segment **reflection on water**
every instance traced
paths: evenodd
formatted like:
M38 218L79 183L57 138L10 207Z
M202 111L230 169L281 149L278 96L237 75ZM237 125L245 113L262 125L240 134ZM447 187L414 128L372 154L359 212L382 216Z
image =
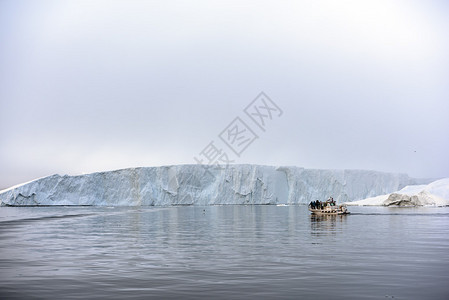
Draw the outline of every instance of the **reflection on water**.
M383 299L387 296L393 296L397 299L448 299L447 272L449 265L449 208L417 209L351 208L352 215L314 216L309 213L306 206L226 206L184 207L97 208L93 207L0 208L0 295L6 299L40 298L44 299L105 298L112 299L183 298L230 299L234 298L339 299Z
M320 215L310 214L309 219L310 219L311 235L324 235L337 234L338 231L342 229L343 225L342 223L346 222L347 215Z

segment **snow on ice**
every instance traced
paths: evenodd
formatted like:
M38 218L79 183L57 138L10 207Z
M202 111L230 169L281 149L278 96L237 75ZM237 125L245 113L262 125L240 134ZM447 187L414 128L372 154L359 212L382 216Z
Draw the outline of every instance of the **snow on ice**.
M400 190L393 193L386 194L357 201L345 203L348 205L363 206L449 206L449 178L446 178L437 180L427 185L413 185L407 186Z

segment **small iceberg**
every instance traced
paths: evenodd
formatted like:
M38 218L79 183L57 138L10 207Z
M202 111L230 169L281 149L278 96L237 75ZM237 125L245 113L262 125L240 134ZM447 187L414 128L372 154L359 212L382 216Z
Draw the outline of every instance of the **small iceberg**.
M445 178L433 182L427 185L413 185L407 186L396 192L368 198L358 201L348 202L344 203L349 206L449 206L449 178Z

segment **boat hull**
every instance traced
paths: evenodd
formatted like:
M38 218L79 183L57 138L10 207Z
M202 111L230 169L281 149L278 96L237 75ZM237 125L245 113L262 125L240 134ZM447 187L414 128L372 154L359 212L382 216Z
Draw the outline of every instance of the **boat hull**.
M344 209L337 209L339 208L331 209L313 209L309 207L309 211L313 214L318 215L345 215L350 214L350 212Z

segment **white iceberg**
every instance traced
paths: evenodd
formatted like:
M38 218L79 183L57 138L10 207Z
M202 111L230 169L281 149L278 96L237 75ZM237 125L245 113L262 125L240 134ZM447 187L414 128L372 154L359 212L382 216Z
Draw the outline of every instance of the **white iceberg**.
M223 169L199 165L176 165L159 167L133 168L75 176L52 175L0 191L0 206L76 205L119 206L146 206L252 204L304 204L317 199L324 200L331 196L339 203L390 193L409 185L426 183L430 181L411 178L404 174L398 174L359 170L319 170L296 167L279 167L252 165L231 165Z
M449 206L449 178L446 178L437 180L427 185L413 185L407 186L400 190L393 193L367 198L362 200L345 203L348 205L359 206Z

